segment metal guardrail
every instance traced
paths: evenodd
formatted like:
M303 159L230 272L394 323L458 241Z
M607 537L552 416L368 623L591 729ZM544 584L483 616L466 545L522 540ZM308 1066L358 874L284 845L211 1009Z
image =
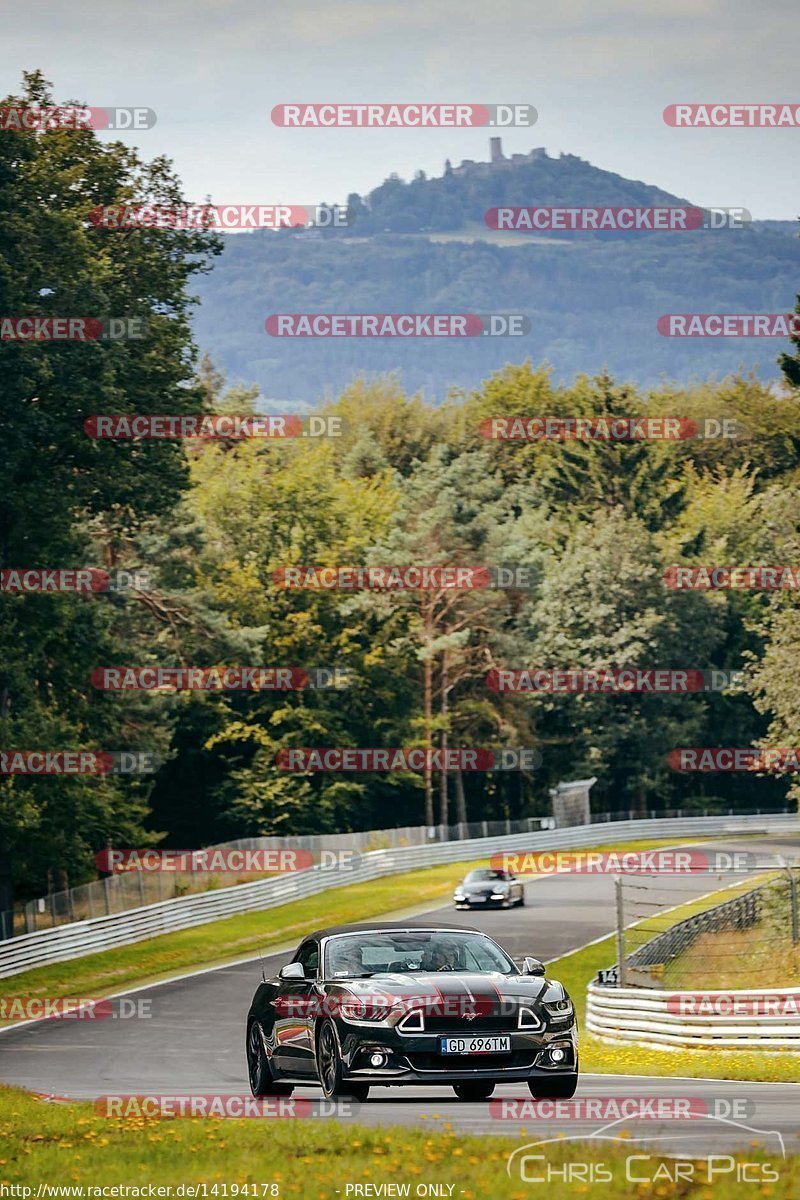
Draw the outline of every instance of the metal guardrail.
M246 881L236 872L148 872L133 870L115 874L47 894L17 905L14 910L0 911L0 940L57 926L114 914L177 897L209 890L209 879L213 878L214 886L226 887ZM442 842L510 835L569 826L570 822L559 822L554 816L539 816L518 820L502 819L447 825L400 827L341 833L260 836L238 839L204 847L206 851L229 850L308 850L316 859L325 851L347 850L366 853L377 850L429 845ZM678 808L659 812L592 813L590 823L640 819L661 819L723 814L699 811L689 814ZM755 815L765 815L774 811L754 808ZM781 809L776 811L790 813L795 810Z
M216 886L228 887L245 881L235 872L148 872L134 870L110 875L27 901L12 912L0 912L0 940L97 917L102 917L190 894L208 891L208 880L213 876ZM518 821L502 820L447 826L420 826L326 834L251 837L219 843L205 848L207 852L232 850L253 851L296 849L308 851L317 858L324 851L348 850L365 853L377 850L429 845L438 842L530 832L550 826L552 818L537 818Z
M634 988L614 988L591 983L588 988L585 1030L610 1044L632 1044L656 1048L709 1047L724 1049L753 1049L800 1052L800 1015L786 1015L780 1008L789 1008L800 1014L800 988L785 988L753 990L684 992L655 992ZM769 997L788 997L789 1005L773 1004L774 1012L759 1012L758 1008L769 1009ZM726 1007L739 1010L730 1014L693 1010ZM715 998L724 998L725 1004L715 1003ZM696 1004L699 995L708 1002Z
M358 858L352 871L332 870L315 866L296 873L169 900L106 916L10 938L0 943L0 979L31 968L99 952L239 914L273 907L335 888L423 867L481 858L504 851L579 848L633 838L676 837L761 831L800 831L799 816L779 815L753 815L622 821L546 831L375 851Z

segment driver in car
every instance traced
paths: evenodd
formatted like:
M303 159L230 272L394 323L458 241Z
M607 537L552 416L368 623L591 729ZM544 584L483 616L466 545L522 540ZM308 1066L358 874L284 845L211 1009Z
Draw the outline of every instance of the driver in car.
M427 970L436 971L457 971L459 967L459 958L457 949L450 943L439 943L433 947L429 953Z

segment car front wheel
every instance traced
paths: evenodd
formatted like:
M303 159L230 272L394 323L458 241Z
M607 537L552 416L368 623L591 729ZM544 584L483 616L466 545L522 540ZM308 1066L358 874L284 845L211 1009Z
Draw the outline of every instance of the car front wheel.
M342 1077L342 1063L333 1022L325 1021L320 1030L317 1045L317 1071L324 1095L328 1099L347 1097L363 1102L369 1097L369 1084L345 1082Z
M248 1075L252 1094L257 1097L274 1096L290 1096L293 1091L292 1085L277 1083L273 1077L271 1067L264 1048L261 1030L257 1021L252 1021L248 1029L246 1049L247 1053Z
M528 1087L534 1099L568 1099L574 1096L578 1082L578 1073L571 1073L551 1078L536 1077L528 1079Z

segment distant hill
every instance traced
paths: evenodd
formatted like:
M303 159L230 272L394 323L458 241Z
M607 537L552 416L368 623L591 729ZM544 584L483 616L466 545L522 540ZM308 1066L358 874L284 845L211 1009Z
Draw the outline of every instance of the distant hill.
M691 203L658 188L605 171L571 154L552 159L541 149L492 162L462 164L431 180L421 174L409 183L392 176L366 197L351 195L347 201L356 218L347 230L259 232L228 238L224 253L197 288L202 302L195 321L197 340L229 378L259 383L264 396L295 407L342 388L354 375L398 370L406 387L441 398L450 386L471 388L508 361L551 361L559 379L608 367L615 375L647 386L665 375L680 380L754 366L764 379L777 377L776 356L786 345L769 339L668 339L656 332L657 317L668 312L760 312L792 310L800 283L800 242L797 223L768 221L724 231L529 234L489 229L483 219L487 209L500 206L647 206ZM531 319L526 337L457 340L349 338L295 339L268 337L263 326L267 315L290 312L523 312Z

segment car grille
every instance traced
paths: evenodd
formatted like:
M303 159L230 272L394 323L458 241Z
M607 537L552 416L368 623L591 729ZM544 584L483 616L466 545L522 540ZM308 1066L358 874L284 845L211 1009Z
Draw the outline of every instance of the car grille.
M485 1054L468 1056L444 1055L435 1053L419 1052L408 1053L406 1056L413 1069L421 1071L436 1071L446 1073L484 1071L508 1068L516 1068L533 1067L536 1055L535 1051L520 1050L502 1054Z
M479 1013L473 1020L468 1020L461 1016L449 1014L439 1016L430 1012L425 1014L425 1032L451 1036L470 1036L474 1034L493 1033L507 1033L517 1032L516 1014L512 1015L499 1012Z

